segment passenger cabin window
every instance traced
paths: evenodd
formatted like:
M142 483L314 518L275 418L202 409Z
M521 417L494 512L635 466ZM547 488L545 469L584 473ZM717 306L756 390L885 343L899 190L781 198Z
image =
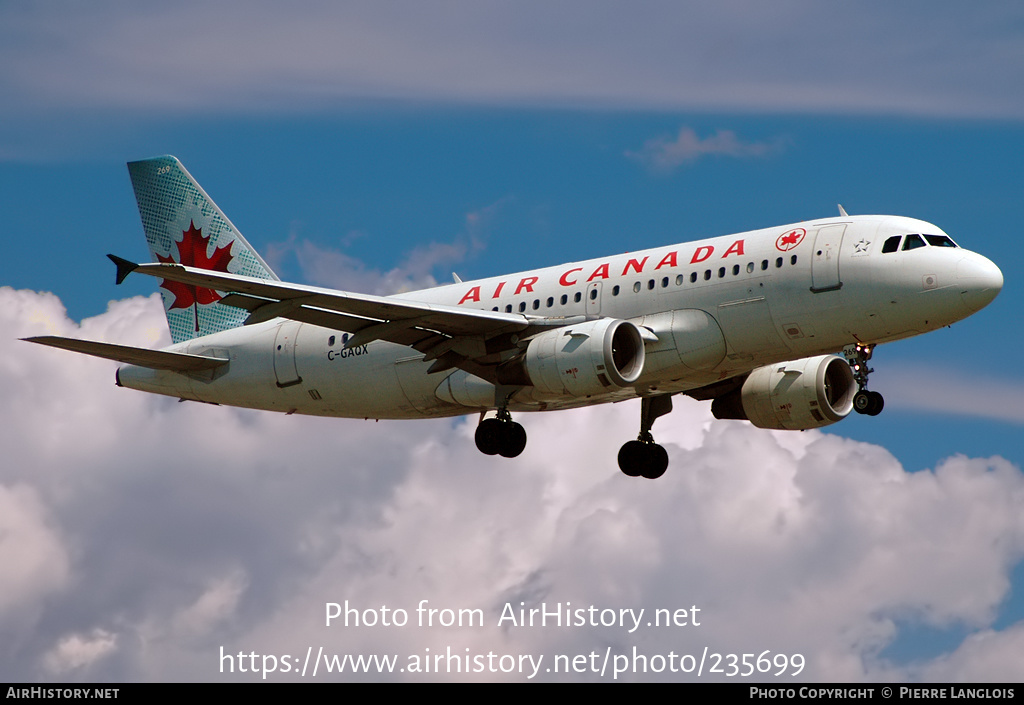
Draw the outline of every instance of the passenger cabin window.
M560 299L561 306L562 305L566 305L568 300L568 296L565 294L563 294Z
M574 296L574 302L577 303L581 302L582 298L582 296L581 292L576 292Z
M902 238L901 234L888 238L884 243L882 249L882 253L890 253L898 251L900 242Z
M901 250L906 251L927 246L924 240L919 234L912 234L907 236Z

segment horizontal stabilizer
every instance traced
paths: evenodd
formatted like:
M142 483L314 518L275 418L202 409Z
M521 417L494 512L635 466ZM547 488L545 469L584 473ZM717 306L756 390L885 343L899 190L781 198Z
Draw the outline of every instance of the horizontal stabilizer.
M203 356L174 352L146 349L120 345L52 336L40 336L22 339L27 341L148 368L152 369L182 372L196 372L214 369L228 363L228 358Z

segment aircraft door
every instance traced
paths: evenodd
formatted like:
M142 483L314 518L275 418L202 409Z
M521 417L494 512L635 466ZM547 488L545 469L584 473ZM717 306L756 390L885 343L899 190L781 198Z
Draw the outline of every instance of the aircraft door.
M599 315L601 311L602 281L595 281L588 284L586 294L586 311L587 315Z
M274 368L278 387L284 388L301 383L302 380L298 373L296 365L296 341L299 330L302 324L295 321L288 320L280 325L277 330L274 346Z
M839 265L839 255L846 224L824 226L818 230L815 239L811 266L812 280L811 291L816 293L837 290L842 287Z

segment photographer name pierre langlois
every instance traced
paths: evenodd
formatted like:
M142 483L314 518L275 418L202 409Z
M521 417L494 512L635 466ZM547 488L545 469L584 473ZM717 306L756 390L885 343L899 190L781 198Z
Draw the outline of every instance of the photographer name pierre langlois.
M496 623L497 627L623 627L631 634L644 624L645 608L600 608L594 605L573 608L571 602L543 603L538 606L529 608L521 601L518 608L506 601ZM341 627L403 627L409 625L409 613L405 609L387 607L358 609L345 600L344 604L335 602L325 602L325 623L329 628L335 620L341 620ZM416 616L414 627L484 627L484 611L478 608L470 609L432 608L427 600L421 600L415 610ZM700 608L695 605L688 608L666 609L653 609L653 621L645 622L648 627L673 626L677 627L700 626Z

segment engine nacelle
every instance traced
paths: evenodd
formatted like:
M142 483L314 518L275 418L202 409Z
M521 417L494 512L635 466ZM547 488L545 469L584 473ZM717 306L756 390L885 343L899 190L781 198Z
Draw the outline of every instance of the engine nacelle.
M589 396L628 386L639 378L643 370L645 355L643 339L636 325L625 320L604 318L543 333L530 340L521 364L529 383L540 393L557 397L569 396Z
M848 362L838 355L825 355L761 367L751 372L742 387L715 399L711 410L717 419L746 419L759 428L797 430L816 428L834 423L846 417L853 408L853 400L858 388Z

